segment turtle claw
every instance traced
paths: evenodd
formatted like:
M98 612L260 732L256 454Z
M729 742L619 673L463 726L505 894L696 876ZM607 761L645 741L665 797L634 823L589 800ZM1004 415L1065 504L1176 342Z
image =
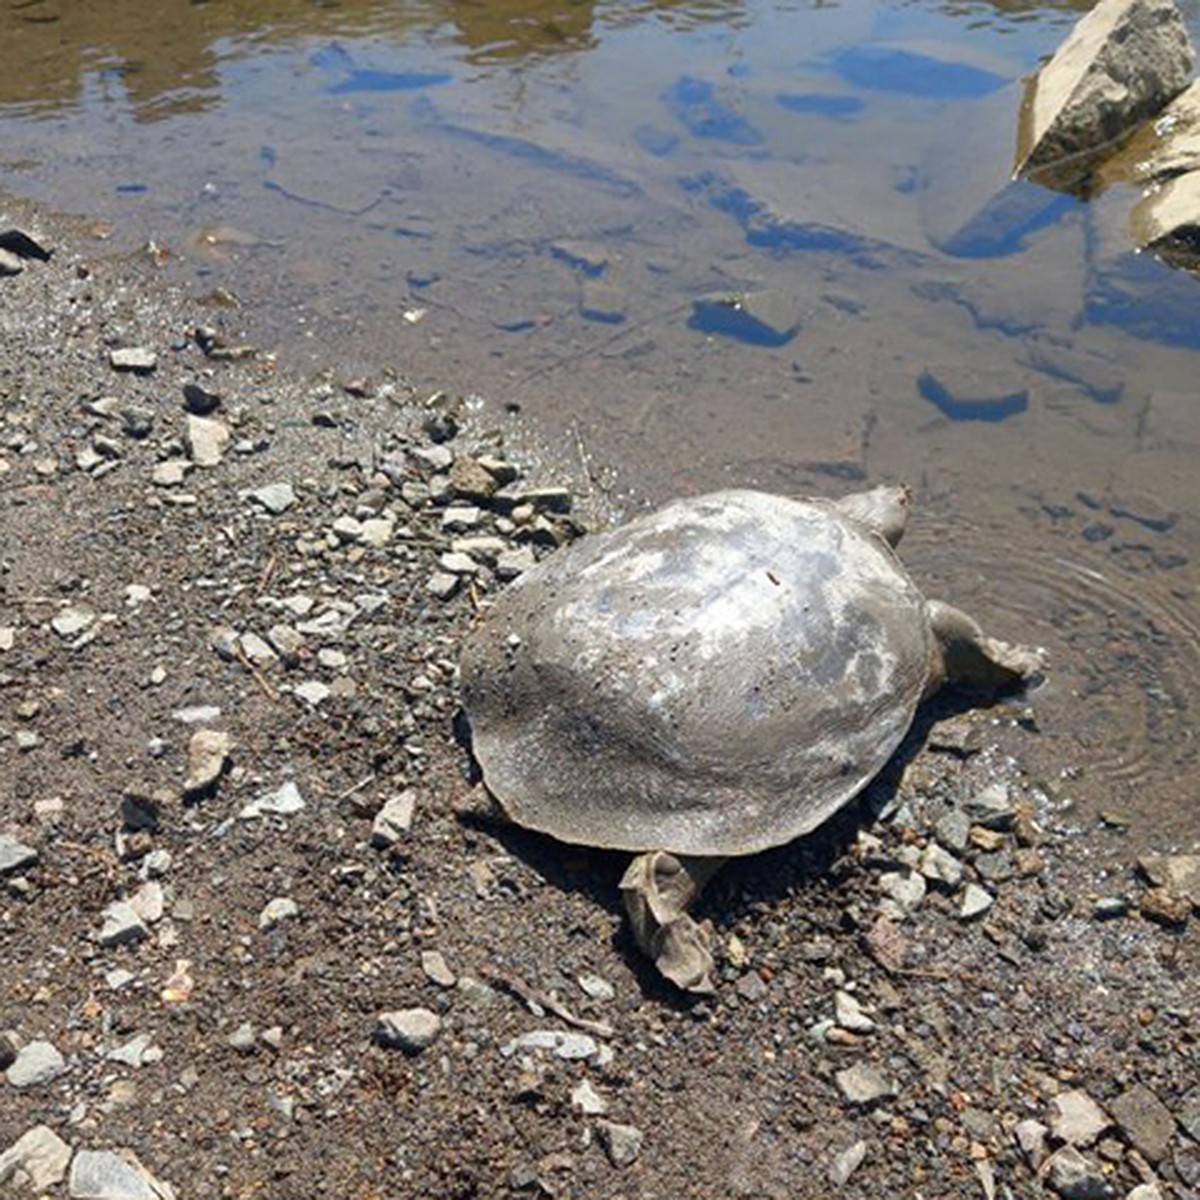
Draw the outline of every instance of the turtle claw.
M621 880L620 887L635 939L640 949L651 958L662 975L681 989L698 994L710 994L715 990L711 977L713 962L705 932L686 911L721 863L720 859L678 857L663 851L655 851L638 856L632 861Z

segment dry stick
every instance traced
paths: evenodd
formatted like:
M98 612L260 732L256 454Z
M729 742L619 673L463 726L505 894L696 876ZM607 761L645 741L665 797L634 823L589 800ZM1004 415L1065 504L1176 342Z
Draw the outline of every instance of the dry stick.
M377 776L375 773L369 775L339 794L336 799L340 801L348 798L369 785L376 780Z
M603 1038L612 1038L615 1034L614 1028L605 1023L578 1017L552 996L534 989L515 976L507 975L491 967L483 967L481 974L528 1005L540 1007L556 1016L567 1024Z
M256 594L260 596L264 593L276 569L278 562L278 556L272 555L260 577Z
M278 700L278 695L260 671L248 658L240 643L234 645L235 654L241 664L252 676L270 700L274 701Z

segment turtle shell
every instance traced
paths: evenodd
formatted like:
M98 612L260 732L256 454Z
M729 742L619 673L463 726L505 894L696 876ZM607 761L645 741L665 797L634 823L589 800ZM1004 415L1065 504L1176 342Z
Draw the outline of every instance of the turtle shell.
M877 773L902 740L923 692L934 648L924 599L885 540L828 504L746 491L725 491L675 502L609 532L588 537L548 558L507 589L466 644L461 663L462 698L486 785L516 822L567 842L634 851L661 849L685 855L742 855L779 845L811 830L854 796Z

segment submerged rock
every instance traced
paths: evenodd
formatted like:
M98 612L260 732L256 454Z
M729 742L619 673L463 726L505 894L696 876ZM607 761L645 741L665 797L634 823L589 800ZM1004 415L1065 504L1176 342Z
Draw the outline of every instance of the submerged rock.
M1172 266L1186 270L1200 270L1200 172L1190 172L1170 180L1157 189L1146 194L1133 210L1131 224L1134 240Z
M1029 83L1021 114L1014 174L1039 179L1048 173L1055 175L1071 159L1079 166L1076 175L1086 174L1086 160L1133 131L1143 121L1155 115L1187 85L1194 57L1182 16L1172 0L1103 0L1078 23L1050 60Z

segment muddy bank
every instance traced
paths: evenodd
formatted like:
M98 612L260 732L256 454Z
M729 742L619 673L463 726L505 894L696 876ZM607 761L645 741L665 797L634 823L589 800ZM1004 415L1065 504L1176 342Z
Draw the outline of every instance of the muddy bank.
M869 795L816 837L731 866L710 886L699 915L712 923L719 961L716 997L688 1003L659 983L630 947L615 895L624 860L479 821L467 754L455 736L455 664L460 638L502 581L595 518L602 499L574 459L549 457L510 415L409 388L401 375L299 377L241 336L245 317L227 295L180 292L147 255L113 259L85 231L9 203L5 219L56 250L0 280L0 1031L0 1174L17 1194L136 1196L644 1196L1005 1195L1192 1196L1200 1186L1200 1121L1195 894L1180 875L1144 879L1121 848L1121 818L1074 832L1066 815L1073 762L1048 782L1037 761L1037 702L929 713Z

